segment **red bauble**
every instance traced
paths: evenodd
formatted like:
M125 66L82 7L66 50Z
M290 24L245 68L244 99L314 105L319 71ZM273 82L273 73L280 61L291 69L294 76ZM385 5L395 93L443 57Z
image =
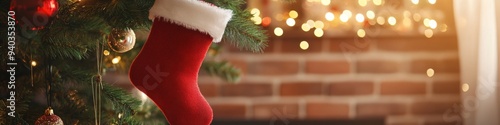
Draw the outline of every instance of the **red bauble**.
M56 0L11 0L10 10L15 12L15 17L19 24L24 27L28 28L32 30L36 30L43 29L45 25L47 25L50 21L50 19L54 16L58 9L59 8L58 3Z
M43 115L36 120L35 125L64 125L63 122L60 117L54 114L52 109L50 107L46 109L44 115Z

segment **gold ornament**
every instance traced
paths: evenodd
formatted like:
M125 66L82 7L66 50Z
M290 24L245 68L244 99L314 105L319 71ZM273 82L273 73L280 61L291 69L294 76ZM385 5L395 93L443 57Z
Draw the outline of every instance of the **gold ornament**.
M45 111L44 115L43 115L36 120L35 125L64 125L63 122L60 117L56 115L53 113L53 109L50 108L52 107L48 107Z
M132 49L134 46L136 41L136 37L134 31L130 29L123 30L113 29L111 33L108 37L108 44L110 48L114 51L119 53L123 53L128 51Z

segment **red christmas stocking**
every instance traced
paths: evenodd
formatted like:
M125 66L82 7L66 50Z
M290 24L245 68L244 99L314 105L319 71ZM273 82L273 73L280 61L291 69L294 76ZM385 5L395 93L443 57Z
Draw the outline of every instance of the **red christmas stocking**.
M150 34L147 41L141 51L132 64L130 69L129 76L134 86L146 94L162 111L171 125L209 125L212 120L212 110L207 102L202 95L197 85L198 72L202 62L211 43L220 41L224 32L227 23L233 14L230 10L222 9L204 2L196 0L156 0L150 11L150 18L154 19Z

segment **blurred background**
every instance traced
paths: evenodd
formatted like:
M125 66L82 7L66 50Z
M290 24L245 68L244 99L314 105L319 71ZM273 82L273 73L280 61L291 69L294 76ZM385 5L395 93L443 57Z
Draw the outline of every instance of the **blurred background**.
M255 23L264 27L270 39L264 53L254 53L238 49L227 43L221 43L219 49L208 52L218 54L212 60L226 60L241 71L241 79L235 83L230 83L201 71L199 78L199 88L214 110L214 124L232 124L307 125L333 124L352 125L450 125L487 123L493 125L499 122L486 120L500 119L499 115L484 115L498 110L496 88L498 83L496 77L497 64L496 35L495 25L484 25L475 21L493 19L491 23L495 24L495 0L489 1L493 8L485 12L481 6L488 6L488 1L444 0L297 0L293 2L286 2L279 0L248 0L246 6L253 15L252 19ZM107 81L126 88L135 93L147 104L152 104L147 97L136 90L128 80L127 74L109 71ZM480 99L476 97L482 80L485 84L487 98ZM147 39L147 32L137 32L138 41ZM491 32L495 40L487 39L478 34ZM481 71L493 73L491 77L482 78ZM483 50L488 50L488 45L496 51L480 51L479 46L483 46ZM465 23L462 19L477 19ZM481 70L481 63L488 63ZM478 105L483 105L484 109L479 109ZM465 36L470 33L477 36ZM480 57L481 53L487 57ZM463 25L456 23L462 21Z

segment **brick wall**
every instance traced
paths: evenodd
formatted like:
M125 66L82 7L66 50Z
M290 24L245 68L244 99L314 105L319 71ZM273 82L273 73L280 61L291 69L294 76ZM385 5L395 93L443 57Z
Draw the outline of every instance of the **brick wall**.
M294 120L307 119L349 119L384 118L388 125L456 125L446 122L446 115L460 112L453 106L460 103L459 64L458 59L457 40L455 35L444 35L428 38L417 36L393 36L387 35L362 39L346 36L327 38L298 37L286 36L280 37L273 37L264 53L258 54L242 51L226 45L225 51L221 54L220 59L228 60L242 69L244 75L240 83L235 84L225 83L219 79L203 75L199 79L200 88L214 109L215 119L275 120L280 121L284 119ZM304 40L308 41L310 47L306 50L300 49L299 43ZM428 68L434 69L435 75L431 77L427 76L426 72Z

